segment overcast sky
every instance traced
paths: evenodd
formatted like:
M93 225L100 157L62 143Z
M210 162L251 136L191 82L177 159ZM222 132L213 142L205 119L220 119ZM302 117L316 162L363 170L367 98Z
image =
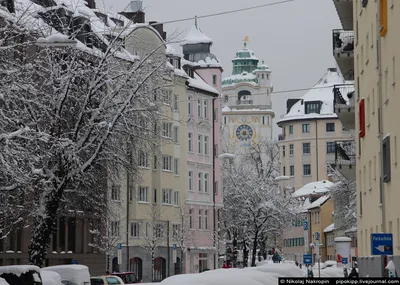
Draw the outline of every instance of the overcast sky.
M202 31L214 41L212 51L220 60L224 69L224 76L229 76L232 70L231 60L237 50L242 48L245 36L249 37L248 48L254 51L260 60L264 60L272 71L272 82L274 86L274 91L295 89L312 87L325 72L327 68L336 66L332 53L332 29L342 28L332 0L294 0L293 2L231 14L197 20ZM156 21L161 22L209 14L260 5L280 1L278 0L142 0L146 15L146 21ZM282 93L273 95L273 108L276 114L275 122L286 112L286 99L298 97L306 92L302 92ZM180 34L180 39L184 37L195 21L184 21L163 26L168 35ZM96 0L97 4L115 12L121 11L129 4L131 0ZM275 138L281 130L275 126L274 133Z

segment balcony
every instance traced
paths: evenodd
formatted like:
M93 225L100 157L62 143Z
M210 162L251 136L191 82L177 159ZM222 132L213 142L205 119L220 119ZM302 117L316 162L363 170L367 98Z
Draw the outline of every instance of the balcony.
M333 44L333 54L345 80L354 80L354 32L351 30L333 30L332 34Z
M348 130L354 130L355 128L355 89L353 84L343 84L339 85L334 85L333 91L334 95L334 111L342 123L343 127Z
M349 30L353 30L353 0L333 0L335 7L341 22L344 29Z
M278 136L278 140L281 141L285 140L285 134L279 134Z
M236 103L238 105L251 105L253 104L253 100L237 100Z
M356 145L354 140L349 140L347 141L337 141L335 145L335 164L336 168L346 179L350 180L355 181L356 177Z

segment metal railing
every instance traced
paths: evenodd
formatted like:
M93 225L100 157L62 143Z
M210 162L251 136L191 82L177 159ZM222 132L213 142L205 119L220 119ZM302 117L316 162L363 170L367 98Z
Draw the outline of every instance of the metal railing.
M249 99L251 100L237 100L236 103L238 105L251 105L253 104L253 100Z
M341 84L339 85L334 85L333 91L334 97L334 106L336 107L343 108L354 107L355 105L355 91L354 84Z
M278 136L278 140L281 141L281 140L285 140L285 134L279 134Z
M332 31L333 45L333 55L336 56L340 56L340 54L344 54L349 53L354 51L354 31L350 30L337 30L337 29Z
M356 162L356 144L354 140L350 140L346 141L336 141L335 144L335 160L336 164L347 165L354 165Z

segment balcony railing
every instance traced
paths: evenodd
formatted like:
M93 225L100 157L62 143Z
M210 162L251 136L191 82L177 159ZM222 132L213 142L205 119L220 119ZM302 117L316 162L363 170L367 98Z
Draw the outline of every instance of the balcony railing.
M253 104L253 100L237 100L236 103L238 105L251 105Z
M333 30L333 53L335 57L339 57L343 54L344 55L351 53L354 51L354 31L350 30Z
M352 141L337 141L335 145L335 161L337 164L348 165L354 165L356 161L356 145L354 140L350 140Z
M354 107L355 103L355 99L354 97L355 93L355 89L353 84L343 84L339 85L334 85L333 91L334 95L334 107L339 108Z
M281 140L285 140L285 134L279 134L278 136L278 140L281 141Z

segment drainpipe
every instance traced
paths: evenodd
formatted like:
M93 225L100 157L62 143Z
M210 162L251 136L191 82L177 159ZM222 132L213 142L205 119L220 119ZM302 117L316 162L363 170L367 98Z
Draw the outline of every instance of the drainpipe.
M214 269L217 269L217 259L219 256L219 254L216 249L217 247L217 242L216 244L217 239L216 218L216 193L215 184L216 180L215 175L216 177L215 168L216 149L215 142L215 120L214 116L217 114L214 115L215 101L218 97L216 97L212 99L212 128L213 148L212 168L213 174L213 228L214 234L213 241L213 245L215 249L214 260Z
M317 181L319 181L319 166L318 168L319 162L319 155L318 138L318 130L317 119L315 118L316 137L315 141L316 145L316 169Z
M167 221L167 277L171 276L170 275L170 221Z
M129 248L129 227L130 207L130 197L131 181L129 172L127 172L127 178L126 182L127 186L126 201L126 214L127 212L126 221L126 259L127 257L126 266L126 271L130 271L130 262L129 253L130 255ZM128 144L128 152L130 165L132 165L132 154Z
M383 103L382 105L383 100L382 84L382 66L381 62L382 58L381 54L381 40L380 29L381 25L380 10L380 0L377 5L378 5L378 9L377 40L378 44L377 47L378 51L377 55L378 65L378 132L379 150L380 172L379 188L380 192L380 201L382 220L382 232L386 232L385 202L383 188L383 156L382 149L383 127L383 120L382 111Z

